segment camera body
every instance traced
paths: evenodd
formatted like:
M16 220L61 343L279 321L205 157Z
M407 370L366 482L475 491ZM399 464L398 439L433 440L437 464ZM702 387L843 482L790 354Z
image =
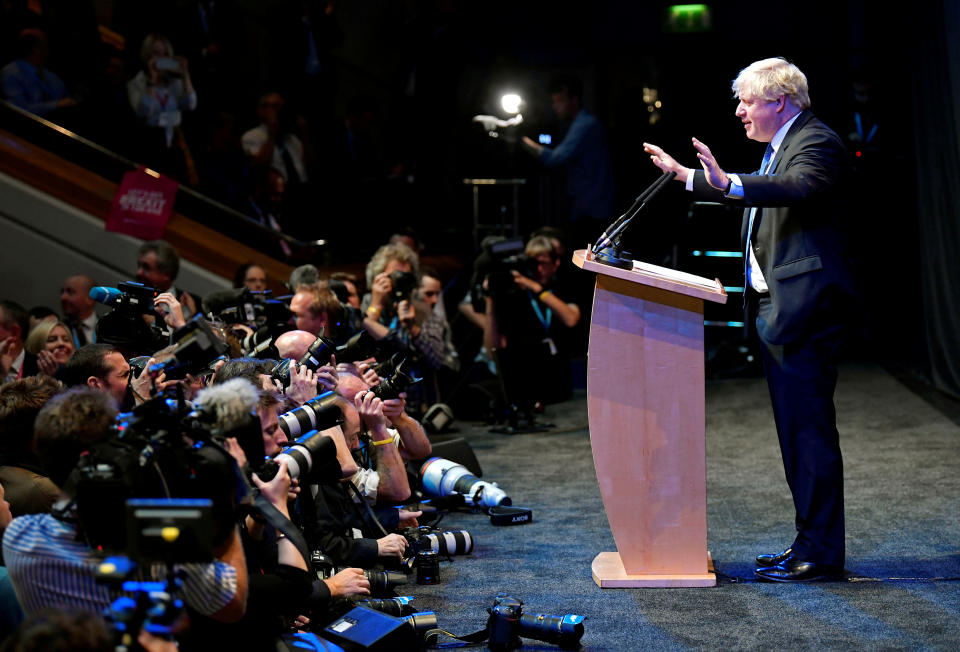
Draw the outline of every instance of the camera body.
M375 366L375 370L380 379L380 383L371 389L375 396L383 400L396 399L412 385L422 380L414 363L406 358L400 353L396 353L388 360Z
M484 297L490 296L495 298L516 290L516 284L513 277L514 271L526 277L535 279L538 273L537 261L525 254L525 242L520 238L507 239L499 238L489 238L483 242L483 250L474 263L474 271L471 283L471 298L473 310L481 313L485 312ZM483 287L486 280L486 289Z
M496 595L492 604L488 609L489 617L487 627L489 637L488 646L491 651L509 650L521 647L520 636L555 644L565 649L578 649L584 631L583 616L571 614L560 616L541 614L523 614L523 601L504 592Z

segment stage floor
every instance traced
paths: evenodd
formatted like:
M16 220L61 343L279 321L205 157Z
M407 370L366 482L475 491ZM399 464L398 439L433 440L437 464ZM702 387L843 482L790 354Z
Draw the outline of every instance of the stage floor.
M708 382L706 390L708 502L708 544L717 571L718 587L693 589L599 589L592 580L590 566L597 553L616 549L600 501L588 438L585 396L548 409L543 419L557 424L549 432L509 436L492 434L478 424L457 424L461 434L471 442L484 469L483 480L499 483L517 505L533 508L532 524L497 528L483 514L455 513L443 519L442 527L468 529L477 540L474 554L441 564L441 585L409 585L403 593L415 596L418 609L436 611L440 627L461 635L483 628L492 596L502 591L524 600L526 613L585 614L585 650L683 649L958 648L960 640L960 426L877 366L842 366L837 396L838 423L845 465L848 576L845 581L797 586L764 584L754 581L752 559L757 553L781 550L793 540L792 505L784 479L765 383L759 378ZM557 649L529 640L525 649Z

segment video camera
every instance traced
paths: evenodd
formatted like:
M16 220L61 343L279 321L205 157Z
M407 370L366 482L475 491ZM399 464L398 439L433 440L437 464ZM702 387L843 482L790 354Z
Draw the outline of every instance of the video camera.
M238 288L236 289L214 292L204 297L203 305L207 313L228 324L246 324L252 326L278 322L283 324L289 320L290 312L282 300L272 298L272 291L268 290L260 291L252 291L248 288Z
M128 594L118 598L105 610L104 617L113 634L114 648L132 651L141 650L135 641L141 630L170 641L174 640L174 631L181 617L185 612L183 602L178 596L183 587L183 571L174 569L174 564L195 562L204 563L213 559L212 502L208 499L130 499L126 504L127 556L109 557L96 567L95 576L98 582ZM134 581L138 568L156 562L166 563L167 573L165 581Z
M154 288L132 281L118 283L118 287L96 286L90 289L89 296L97 302L110 306L112 310L99 319L95 329L98 342L114 345L135 352L151 352L166 346L166 337L161 329L144 321L143 316L156 316L153 301L160 294Z
M182 379L188 374L196 375L209 370L210 364L228 353L228 346L213 331L209 324L201 315L196 314L187 323L172 334L176 347L171 353L169 358L148 368L146 372L156 379L161 373L166 374L166 379Z
M65 489L75 499L80 531L92 548L115 553L129 553L128 529L117 527L116 514L123 512L127 499L165 497L209 499L212 505L210 516L215 544L222 544L233 533L238 505L249 500L249 485L239 471L233 458L220 445L215 415L189 408L182 397L182 390L178 385L176 400L161 394L136 407L132 412L119 414L105 439L89 447L68 480Z
M472 306L476 312L483 313L485 309L484 297L489 296L496 297L515 290L516 286L511 272L515 271L528 278L535 278L538 272L536 260L526 255L524 241L520 238L506 239L497 236L485 238L481 252L474 263L474 270L471 282L471 296ZM486 280L487 289L483 287Z

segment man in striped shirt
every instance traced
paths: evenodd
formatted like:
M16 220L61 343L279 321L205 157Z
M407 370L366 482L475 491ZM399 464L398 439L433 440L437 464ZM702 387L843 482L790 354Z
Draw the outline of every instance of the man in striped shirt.
M97 583L94 573L100 560L87 543L77 540L77 529L71 518L60 519L49 513L20 516L12 521L3 536L3 556L19 602L29 616L44 607L76 607L100 614L118 595L108 587ZM35 428L35 443L41 462L57 485L62 488L83 450L104 438L117 410L109 394L87 387L77 387L51 400L38 415ZM244 615L247 592L247 572L239 532L235 529L229 539L216 553L217 560L206 564L186 564L181 567L185 572L182 596L186 604L199 613L224 622L235 622ZM144 569L145 579L163 579L166 567L158 565Z

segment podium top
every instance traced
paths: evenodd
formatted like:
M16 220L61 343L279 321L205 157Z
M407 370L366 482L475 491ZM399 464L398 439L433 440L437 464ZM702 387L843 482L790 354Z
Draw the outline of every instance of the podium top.
M584 248L573 252L573 263L581 269L676 293L719 303L726 304L728 296L718 278L713 280L635 260L632 270L622 269L596 262L592 253Z

